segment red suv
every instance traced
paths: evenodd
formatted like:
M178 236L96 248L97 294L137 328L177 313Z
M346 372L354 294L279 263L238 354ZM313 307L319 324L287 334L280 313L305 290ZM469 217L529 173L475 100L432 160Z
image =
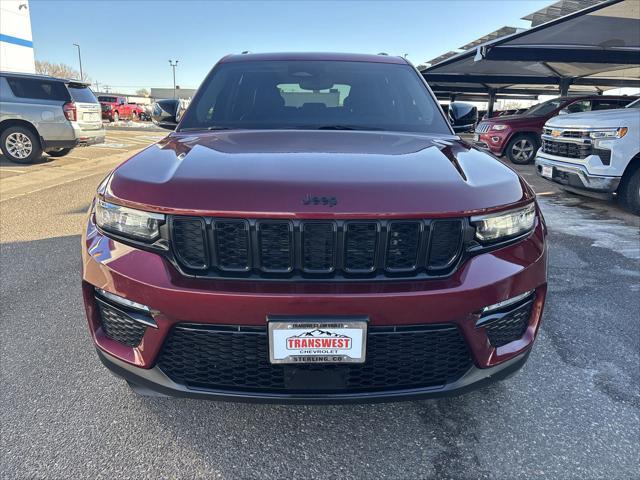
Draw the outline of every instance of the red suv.
M513 170L457 138L420 73L403 59L370 54L238 54L223 58L208 75L173 133L120 165L100 184L82 238L84 300L90 330L102 362L139 392L222 399L285 402L363 401L440 395L464 391L511 375L525 363L539 328L547 287L546 227L531 189Z
M621 108L637 98L628 96L604 96L559 97L535 105L521 114L495 117L481 121L475 129L476 135L475 140L479 145L497 155L506 155L513 164L526 164L532 162L541 143L542 128L549 119L559 114Z

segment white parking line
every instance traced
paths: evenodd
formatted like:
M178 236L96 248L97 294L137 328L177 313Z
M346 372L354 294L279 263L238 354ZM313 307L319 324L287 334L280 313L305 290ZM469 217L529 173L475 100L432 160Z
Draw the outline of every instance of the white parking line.
M125 149L131 146L127 144L117 143L104 143L102 144L98 144L91 146L94 148L99 148L118 149Z

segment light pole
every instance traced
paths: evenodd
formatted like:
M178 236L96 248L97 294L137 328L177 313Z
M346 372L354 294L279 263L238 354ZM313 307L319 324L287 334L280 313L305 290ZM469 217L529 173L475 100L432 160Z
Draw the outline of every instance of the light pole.
M81 52L80 45L74 43L73 45L77 47L78 51L79 62L80 68L80 77L81 82L84 78L83 75L82 63L81 56Z
M172 61L170 58L169 63L173 70L173 99L177 98L176 97L176 88L175 73L175 69L179 61L179 60Z

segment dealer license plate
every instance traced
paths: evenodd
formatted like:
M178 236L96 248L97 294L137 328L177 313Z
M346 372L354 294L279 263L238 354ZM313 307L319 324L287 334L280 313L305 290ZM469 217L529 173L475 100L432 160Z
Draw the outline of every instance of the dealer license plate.
M84 113L83 116L83 121L99 121L100 119L100 114L96 113Z
M270 362L277 364L330 363L364 363L366 355L366 345L367 323L366 319L315 319L310 320L298 319L281 320L282 316L276 319L270 318L268 325Z
M541 175L544 177L549 178L553 178L553 167L551 166L542 166Z
M475 142L478 142L479 140L479 134L475 134L474 137L473 136Z

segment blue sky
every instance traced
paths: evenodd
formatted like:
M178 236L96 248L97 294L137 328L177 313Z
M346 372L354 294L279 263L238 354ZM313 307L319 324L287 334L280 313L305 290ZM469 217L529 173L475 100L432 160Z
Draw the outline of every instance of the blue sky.
M462 45L505 25L529 27L520 17L551 4L553 0L435 0L413 1L253 1L218 2L208 1L91 1L30 0L32 28L36 59L66 63L78 69L77 51L73 43L81 44L84 71L94 80L127 94L143 87L170 87L173 83L168 59L180 59L176 72L177 84L185 88L196 87L217 60L228 53L283 51L328 51L370 53L387 52L393 55L406 55L416 65Z

